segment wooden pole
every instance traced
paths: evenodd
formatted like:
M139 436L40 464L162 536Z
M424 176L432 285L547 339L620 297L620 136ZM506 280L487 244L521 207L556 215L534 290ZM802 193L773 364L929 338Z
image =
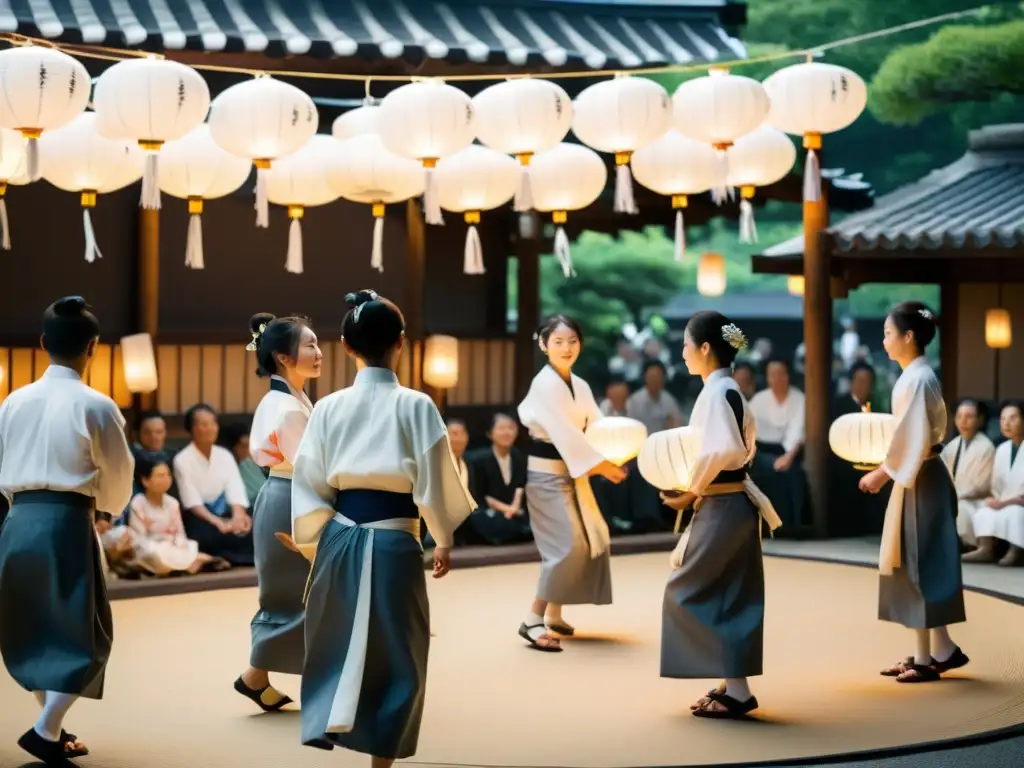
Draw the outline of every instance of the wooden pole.
M940 336L940 364L943 395L948 407L952 408L958 398L957 385L958 372L957 368L958 352L958 317L959 285L947 275L940 286L939 328ZM949 425L952 427L952 418Z
M536 212L520 214L520 221L526 217L526 222L519 227L514 246L514 254L518 263L517 308L517 322L514 345L515 371L515 382L514 391L517 404L525 397L535 373L535 363L538 348L533 336L540 319L540 279L541 221Z
M425 224L419 204L416 199L409 199L406 205L406 245L405 254L406 296L402 309L406 323L406 337L409 344L412 362L410 388L423 390L422 370L425 333L424 300L426 249L426 235Z
M159 320L159 271L160 267L159 244L159 210L143 209L139 208L138 288L138 322L141 332L148 333L153 338L154 346L157 344ZM138 404L143 410L155 409L156 392L139 395Z
M805 391L806 436L805 445L805 463L812 517L813 535L817 538L827 538L829 502L828 473L830 450L828 439L831 391L832 345L832 309L828 244L825 232L829 219L827 195L827 181L822 182L822 193L818 202L803 202L805 292L804 297Z

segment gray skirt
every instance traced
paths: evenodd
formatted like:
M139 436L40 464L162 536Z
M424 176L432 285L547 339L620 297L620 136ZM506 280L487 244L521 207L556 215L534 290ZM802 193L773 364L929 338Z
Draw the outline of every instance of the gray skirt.
M257 669L288 674L300 674L302 670L305 644L303 595L309 573L309 563L306 558L284 546L274 535L279 532L291 534L291 480L271 476L260 490L253 509L253 542L259 589L259 608L251 623L251 647L250 664Z
M757 509L744 493L706 497L691 523L682 565L672 573L665 588L662 619L661 677L699 679L740 678L761 675L763 671L764 574L759 530L761 522Z
M605 605L612 603L612 589L609 550L596 558L591 557L589 544L576 497L574 481L570 477L544 472L528 471L525 493L532 531L541 559L541 572L536 594L536 598L560 605L586 604Z
M309 745L325 741L358 752L382 758L401 759L415 755L423 710L430 636L429 611L421 546L410 533L390 530L371 530L330 521L323 531L313 566L312 580L306 607L306 653L301 686L302 743ZM352 636L366 540L373 535L369 628L365 661L353 730L346 733L327 733L328 723Z
M0 617L0 653L12 678L26 690L66 693L93 699L102 699L105 671L113 640L113 626L94 523L93 499L82 495L41 490L18 493L0 532Z
M912 629L929 629L966 621L958 534L956 528L958 502L954 485L941 459L929 459L923 463L913 487L905 490L903 509L900 568L894 568L891 576L880 575L879 596L879 619L898 623Z

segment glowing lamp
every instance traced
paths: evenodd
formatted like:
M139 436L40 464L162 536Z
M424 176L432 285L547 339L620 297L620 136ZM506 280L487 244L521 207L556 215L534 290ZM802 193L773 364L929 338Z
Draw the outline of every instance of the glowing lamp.
M695 428L687 426L657 432L649 436L644 443L638 455L638 468L645 481L662 491L686 491L689 487L692 468L699 453L700 443L699 434Z
M801 275L792 275L787 278L787 288L789 293L796 296L803 296L805 291L805 278Z
M1005 349L1010 347L1012 343L1012 329L1010 313L1005 309L991 309L986 312L985 321L985 342L988 347L994 349Z
M723 295L726 289L727 282L726 278L725 261L722 254L714 253L705 253L701 255L698 265L697 280L698 292L704 296L715 297Z
M123 337L120 342L126 386L133 393L149 393L155 391L158 386L158 377L154 350L151 336L147 332Z
M647 427L638 420L622 417L605 417L593 423L586 431L586 436L590 444L609 461L618 466L623 465L637 456L647 438Z
M459 372L458 342L455 337L444 335L433 335L426 340L424 356L423 379L424 383L437 389L450 389L457 385Z
M843 415L835 420L829 429L829 441L832 451L842 459L852 463L857 470L872 470L884 463L896 426L896 418L890 414L861 412Z

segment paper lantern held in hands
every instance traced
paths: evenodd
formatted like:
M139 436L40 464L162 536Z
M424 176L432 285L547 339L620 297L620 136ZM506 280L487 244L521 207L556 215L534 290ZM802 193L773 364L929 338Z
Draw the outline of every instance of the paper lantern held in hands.
M895 417L890 414L865 412L842 415L834 421L829 430L829 441L832 451L841 458L853 464L855 468L862 470L873 470L880 466L885 460L896 426Z
M693 427L686 426L658 432L648 437L641 448L638 458L638 469L645 480L659 490L669 492L688 491L693 466L699 453L700 445L699 432Z
M644 424L634 419L623 417L605 417L591 424L586 431L586 436L590 444L611 463L621 466L636 457L647 438L647 430Z

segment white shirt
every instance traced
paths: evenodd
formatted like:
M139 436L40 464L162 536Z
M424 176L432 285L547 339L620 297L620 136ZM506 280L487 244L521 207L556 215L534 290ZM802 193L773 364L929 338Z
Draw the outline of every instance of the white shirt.
M904 369L892 392L892 410L897 422L884 465L885 472L897 483L905 488L913 486L920 468L933 447L941 442L945 435L947 423L947 412L938 379L924 356L920 356Z
M958 434L943 450L941 456L954 480L958 498L978 500L988 496L990 492L995 454L995 447L987 435L979 432L962 448L963 437ZM958 451L960 455L957 462Z
M798 388L790 387L784 400L780 403L770 389L757 392L749 401L750 409L756 419L758 437L762 442L772 444L781 444L787 453L805 442L805 396Z
M493 454L497 462L503 481L506 486L511 484L512 478L511 453L502 456L494 449L492 449Z
M254 414L249 436L250 454L257 465L283 473L290 473L299 444L309 419L312 405L304 393L294 391L282 377L271 376L289 387L290 393L271 390L262 398Z
M437 546L450 548L454 531L477 506L465 486L451 449L444 423L434 403L426 395L401 386L393 372L380 368L365 368L357 374L352 386L335 392L316 402L294 462L292 493L293 540L308 558L315 550L322 528L335 516L334 501L339 489L368 489L411 494Z
M1008 500L1024 494L1024 448L1019 449L1015 461L1011 464L1011 457L1013 444L1010 440L1006 440L995 449L994 466L991 487L993 496L1001 500Z
M182 507L188 509L203 507L208 503L214 503L223 493L229 506L249 507L249 502L241 475L234 457L226 448L213 445L209 459L202 454L194 443L190 444L175 456L173 461L175 478Z
M97 510L118 515L126 507L132 495L134 460L124 432L125 421L119 409L110 398L87 386L76 372L63 366L51 365L39 380L13 391L0 406L0 490L10 501L15 493L27 490L46 490L74 492L94 498Z

